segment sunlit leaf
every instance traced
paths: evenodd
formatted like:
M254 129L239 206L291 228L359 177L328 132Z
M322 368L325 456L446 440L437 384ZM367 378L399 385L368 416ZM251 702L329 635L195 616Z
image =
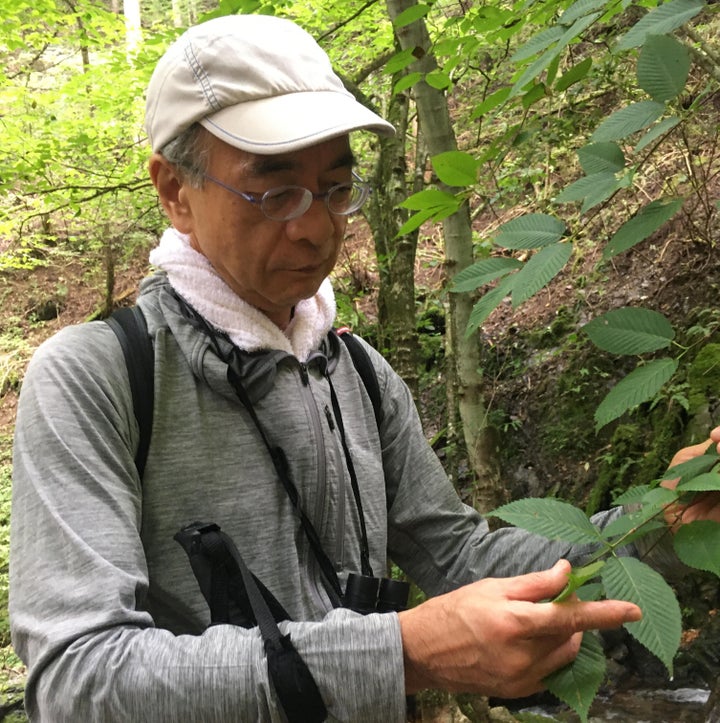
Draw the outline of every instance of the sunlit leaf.
M581 510L568 503L552 498L526 498L511 502L488 513L518 527L553 540L562 540L576 544L596 543L602 540L600 531Z
M610 558L601 573L607 598L630 601L639 606L643 613L643 617L639 622L626 623L624 627L643 645L664 663L671 676L673 669L673 659L679 646L682 628L680 608L674 592L660 575L646 564L634 558Z
M478 161L471 155L467 153L459 151L449 151L433 156L431 159L432 166L440 181L452 187L470 186L477 182L477 177Z
M641 404L654 398L663 386L673 375L677 369L677 361L673 359L657 359L636 369L625 377L613 388L603 400L597 409L594 416L597 430L619 417L627 411Z
M430 6L425 4L415 4L405 9L397 16L393 22L394 28L401 28L411 24L416 21L426 16L430 10Z
M641 307L625 307L611 310L597 317L581 327L596 346L605 351L621 355L634 355L652 352L670 346L675 334L673 327L664 315L653 310Z
M393 89L393 93L398 94L408 89L422 79L423 74L419 72L412 72L414 73L409 73L401 78L395 85Z

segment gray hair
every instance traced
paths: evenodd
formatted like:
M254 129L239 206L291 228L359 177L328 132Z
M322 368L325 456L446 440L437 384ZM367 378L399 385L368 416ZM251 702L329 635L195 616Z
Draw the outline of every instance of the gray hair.
M209 146L204 128L196 122L162 147L159 152L166 160L180 169L190 186L196 188L203 188L209 157Z

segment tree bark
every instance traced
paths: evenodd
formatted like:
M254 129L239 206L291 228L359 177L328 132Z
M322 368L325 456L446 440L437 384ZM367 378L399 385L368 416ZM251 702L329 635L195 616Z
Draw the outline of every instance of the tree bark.
M477 335L467 338L465 333L472 307L469 296L462 294L450 294L448 305L446 356L449 382L457 402L464 440L470 465L476 476L474 495L476 504L481 510L495 507L501 496L496 448L491 430L486 424L486 414L480 372L480 352ZM430 156L458 148L445 94L421 80L413 88L422 134ZM451 282L453 277L473 262L472 230L468 205L463 205L459 211L443 221L447 280ZM417 59L409 69L426 74L437 68L424 20L420 19L395 30L400 45L403 50L411 50ZM417 5L416 0L387 0L388 14L393 21L406 9ZM450 192L454 190L437 183L438 187Z

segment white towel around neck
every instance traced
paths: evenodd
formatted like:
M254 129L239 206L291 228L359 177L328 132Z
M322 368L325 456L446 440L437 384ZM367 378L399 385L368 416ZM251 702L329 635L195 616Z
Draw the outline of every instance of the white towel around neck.
M311 352L316 349L333 324L336 312L334 293L329 278L323 281L317 293L311 298L298 302L292 321L284 331L277 326L264 314L237 296L217 273L205 256L191 248L189 237L170 227L164 233L158 246L151 251L149 259L152 264L166 272L169 282L178 293L215 328L225 332L236 345L245 350L282 349L304 362Z

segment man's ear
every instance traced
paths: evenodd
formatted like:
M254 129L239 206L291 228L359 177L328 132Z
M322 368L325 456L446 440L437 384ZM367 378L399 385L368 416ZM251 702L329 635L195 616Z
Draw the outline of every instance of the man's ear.
M175 165L171 164L160 153L153 153L149 161L149 174L158 194L159 199L173 226L182 233L190 233L192 229L192 215L187 196L187 183Z

